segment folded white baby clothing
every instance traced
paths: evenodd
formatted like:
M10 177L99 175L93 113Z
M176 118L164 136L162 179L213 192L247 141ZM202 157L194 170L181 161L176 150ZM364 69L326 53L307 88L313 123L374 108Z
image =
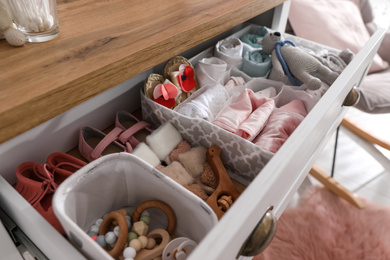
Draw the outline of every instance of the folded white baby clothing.
M193 118L199 118L204 119L208 121L213 121L215 117L218 113L225 105L230 96L226 88L220 84L211 87L207 86L202 88L198 91L202 90L202 93L198 95L194 98L188 100L177 107L175 111L183 115Z
M203 87L209 85L223 84L226 79L224 78L228 77L227 64L225 61L220 59L216 57L211 57L207 58L204 58L198 61L198 63L196 67L196 73L197 77L200 87Z
M214 52L214 56L223 60L229 65L236 66L234 67L241 68L242 64L243 46L242 42L237 38L229 38L220 41L216 44Z

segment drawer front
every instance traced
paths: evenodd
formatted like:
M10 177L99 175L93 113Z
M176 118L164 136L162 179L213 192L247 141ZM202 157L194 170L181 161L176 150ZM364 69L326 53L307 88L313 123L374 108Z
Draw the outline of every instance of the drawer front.
M268 209L273 206L272 212L277 218L281 215L291 198L305 178L332 132L337 128L347 110L343 105L344 99L353 87L358 87L366 74L373 58L377 51L385 33L385 29L379 29L370 39L329 89L284 144L247 188L223 217L218 224L202 241L188 259L235 259L242 245Z

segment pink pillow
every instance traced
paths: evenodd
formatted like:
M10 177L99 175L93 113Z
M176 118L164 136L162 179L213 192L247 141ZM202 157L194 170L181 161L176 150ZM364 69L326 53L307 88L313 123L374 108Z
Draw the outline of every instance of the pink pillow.
M341 0L293 0L290 7L289 20L296 35L299 37L342 50L348 48L356 54L370 38L369 34L362 19L360 11L357 5L351 1ZM388 68L389 64L376 54L370 69L369 73L380 71Z

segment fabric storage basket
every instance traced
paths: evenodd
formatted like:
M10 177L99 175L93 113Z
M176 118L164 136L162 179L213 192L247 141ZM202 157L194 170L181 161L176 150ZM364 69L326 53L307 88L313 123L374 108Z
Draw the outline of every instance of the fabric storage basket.
M246 185L253 180L271 158L275 154L263 149L259 146L219 127L203 119L187 117L171 109L169 109L151 100L141 93L141 101L143 118L155 125L159 125L166 121L171 122L180 133L184 139L193 145L201 145L205 147L209 147L213 145L217 145L222 148L221 158L231 177L241 183ZM277 90L278 94L275 98L275 102L280 106L285 104L295 98L302 99L309 112L312 109L317 100L303 91L297 91L288 86L283 85L283 83L260 78L255 78L250 83L251 89L257 91L272 86Z
M205 119L186 116L178 112L182 105L195 99L204 93L210 86L203 87L202 84L199 89L183 102L173 109L169 109L161 105L146 97L143 91L141 91L141 102L143 118L157 126L166 121L170 121L182 135L184 139L193 145L202 145L206 147L216 144L222 148L221 158L231 177L236 180L246 185L252 181L268 162L273 157L274 153L264 149L257 145L217 126ZM321 97L305 91L305 86L298 87L287 85L281 82L266 79L265 77L251 77L232 65L221 77L227 80L230 76L241 77L247 82L245 86L255 92L271 87L276 89L277 95L273 98L277 107L283 106L293 99L298 99L302 100L308 113L312 109ZM214 52L214 48L210 48L195 56L189 60L194 67L197 68L197 64L201 59L212 57ZM227 39L234 37L239 38L247 34L253 34L261 27L256 25L249 25L240 31L226 38ZM308 41L303 40L292 36L287 36L290 40L299 41L300 46L313 49L316 51L323 49L321 46L317 46ZM244 49L250 49L245 43Z
M99 218L108 212L126 207L135 207L146 200L160 200L171 206L176 216L176 227L173 234L177 236L183 236L193 240L198 243L217 222L217 217L210 207L202 200L142 160L128 153L119 153L104 156L90 163L65 180L58 188L53 199L53 209L64 229L70 241L85 255L91 259L113 259L107 252L88 236L86 232L95 222ZM153 214L150 214L151 222L150 229L157 228L165 229L168 220L160 210L151 209Z

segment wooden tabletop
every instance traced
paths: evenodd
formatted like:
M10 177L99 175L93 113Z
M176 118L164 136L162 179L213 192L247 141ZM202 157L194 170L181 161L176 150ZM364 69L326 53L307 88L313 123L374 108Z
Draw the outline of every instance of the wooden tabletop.
M242 0L238 1L214 0L141 0L57 0L60 33L56 39L43 43L27 43L22 47L11 47L5 40L0 41L0 144L107 90L132 77L206 40L280 4L284 0Z

